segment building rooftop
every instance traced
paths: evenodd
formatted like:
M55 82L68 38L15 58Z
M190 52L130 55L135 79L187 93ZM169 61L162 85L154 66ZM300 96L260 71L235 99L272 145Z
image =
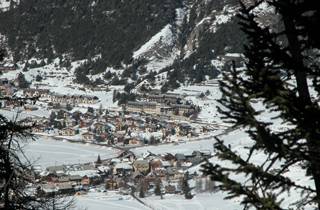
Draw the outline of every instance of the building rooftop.
M128 105L139 106L140 105L141 106L146 105L155 106L158 104L155 102L147 102L133 101L128 101L127 105L128 103Z

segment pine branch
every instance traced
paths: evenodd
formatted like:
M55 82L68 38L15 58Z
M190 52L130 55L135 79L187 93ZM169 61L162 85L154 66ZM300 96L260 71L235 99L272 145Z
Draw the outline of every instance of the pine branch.
M220 183L219 187L221 190L228 191L230 195L225 199L231 199L235 197L243 196L245 197L241 203L245 205L252 206L253 206L257 209L268 209L281 210L280 203L275 202L274 196L272 194L268 194L267 197L261 197L258 193L243 185L242 183L234 181L235 180L230 179L228 175L224 174L224 170L220 168L219 164L214 166L210 163L205 165L203 171L206 175L206 172L211 172L211 173L207 175L210 175L211 179Z

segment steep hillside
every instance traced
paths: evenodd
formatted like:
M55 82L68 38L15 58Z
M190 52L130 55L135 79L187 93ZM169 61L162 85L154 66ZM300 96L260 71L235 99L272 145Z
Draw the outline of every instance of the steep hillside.
M168 87L176 88L181 83L187 81L199 83L209 77L210 78L216 77L222 69L224 64L219 57L228 53L241 53L243 50L243 45L245 42L245 38L240 29L237 23L238 21L235 16L238 8L237 1L227 0L229 1L218 1L211 0L207 1L193 1L186 6L186 13L178 35L178 44L180 51L180 55L170 67L164 70L170 70L169 76Z
M22 2L15 8L1 14L0 32L7 36L9 45L15 52L15 56L17 60L27 57L33 56L53 58L55 56L65 53L69 53L74 59L78 59L92 56L98 54L102 54L103 59L110 65L118 65L122 62L128 63L132 55L132 51L153 35L174 18L174 9L177 5L171 1L150 0L146 2L142 0L128 0L122 1L114 0L102 1L84 0L68 1L60 0L56 1L46 0L30 0Z

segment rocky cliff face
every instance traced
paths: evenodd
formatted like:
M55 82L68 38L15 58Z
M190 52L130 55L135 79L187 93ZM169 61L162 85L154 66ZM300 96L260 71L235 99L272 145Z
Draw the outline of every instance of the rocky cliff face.
M160 83L167 88L175 88L186 82L200 82L208 78L213 78L217 76L222 69L224 64L219 58L227 53L241 53L243 50L243 45L246 41L245 38L238 25L236 16L239 6L236 1L230 0L221 1L211 0L202 1L198 0L189 0L182 3L180 8L176 8L176 12L175 19L138 50L134 55L134 60L139 60L144 59L144 67L149 71L164 72L167 76L167 83Z
M0 14L0 33L6 37L5 43L11 50L16 62L20 61L24 62L29 59L35 57L49 62L58 57L62 60L73 60L88 59L87 65L78 71L84 74L110 74L105 77L110 83L115 74L111 74L105 69L121 69L124 73L117 75L120 79L125 80L129 78L137 84L147 78L153 80L157 74L167 75L167 81L160 84L173 88L186 81L197 82L217 76L223 65L217 57L229 53L241 53L245 38L239 28L235 17L238 6L236 0L181 0L177 1L165 0L109 0L105 1L99 0L52 1L48 0L24 0Z
M198 49L200 44L203 37L216 33L220 26L227 23L231 21L232 17L236 14L236 10L237 6L234 2L230 1L219 1L209 0L207 1L195 1L187 6L187 15L184 21L184 25L186 28L187 33L186 42L184 47L184 51L187 55L191 53Z

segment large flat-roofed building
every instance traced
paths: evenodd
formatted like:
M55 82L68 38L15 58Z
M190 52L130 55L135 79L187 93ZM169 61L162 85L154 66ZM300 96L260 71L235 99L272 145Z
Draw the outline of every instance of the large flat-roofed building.
M169 106L168 106L154 102L129 101L126 105L126 111L130 112L139 113L143 112L146 113L150 114L167 115L181 115L181 116L187 113L190 113L195 111L195 107L191 105L173 104Z
M142 99L144 99L150 102L155 102L163 104L175 104L180 102L183 98L181 95L177 94L149 94L147 95L140 95L139 97Z
M16 69L15 65L13 64L5 64L1 65L0 63L0 72L4 73L12 71L15 71Z
M160 105L154 102L141 102L129 101L126 106L126 110L129 112L143 112L153 114L160 114Z
M48 97L50 93L51 92L47 89L40 89L26 88L28 89L24 89L24 91L23 91L25 96L28 97Z
M195 110L194 106L190 105L176 104L175 104L171 106L173 110L175 110L176 111L178 115L183 115L185 113L193 112Z
M54 94L49 98L51 98L51 102L56 103L74 104L94 104L98 102L99 100L99 98L95 96L91 96L77 95L66 95Z

